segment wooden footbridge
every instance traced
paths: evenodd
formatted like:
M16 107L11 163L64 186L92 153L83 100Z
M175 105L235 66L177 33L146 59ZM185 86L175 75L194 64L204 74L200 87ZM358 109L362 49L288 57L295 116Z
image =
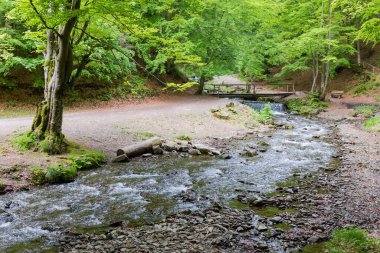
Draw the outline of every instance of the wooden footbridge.
M206 84L204 92L212 96L216 96L222 98L239 98L247 100L256 100L259 98L284 98L295 94L295 90L294 83L280 83L263 85L259 85L255 83L250 84Z

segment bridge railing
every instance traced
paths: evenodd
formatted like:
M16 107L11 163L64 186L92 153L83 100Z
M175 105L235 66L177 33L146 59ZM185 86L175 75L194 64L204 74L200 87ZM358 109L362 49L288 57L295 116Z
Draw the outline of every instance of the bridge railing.
M207 92L208 93L223 93L227 94L232 93L248 93L247 90L247 84L242 83L240 84L207 84L205 85L205 89Z
M280 83L268 83L267 82L266 87L274 89L276 89L288 92L295 92L295 83L291 82L284 82Z
M286 92L295 92L295 84L290 82L288 83L265 83L265 84L253 82L253 83L228 84L207 84L205 85L205 89L206 93L217 93L230 94L234 93L249 94L255 94L260 92L263 88L267 88L276 90L280 90ZM257 87L260 86L262 87Z

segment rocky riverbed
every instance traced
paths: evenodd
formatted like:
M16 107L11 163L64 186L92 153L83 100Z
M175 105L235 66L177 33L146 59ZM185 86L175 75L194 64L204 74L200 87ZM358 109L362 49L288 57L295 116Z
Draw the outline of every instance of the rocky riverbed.
M63 186L52 186L32 192L19 193L11 197L5 196L0 201L4 211L0 214L2 246L11 245L6 251L13 252L34 252L39 252L43 249L64 252L292 252L308 245L304 252L321 252L320 243L326 241L333 230L349 225L355 225L369 230L374 235L378 234L379 223L378 166L379 162L378 135L364 132L352 118L329 121L330 127L317 121L294 116L280 115L278 119L277 130L265 134L252 132L237 139L216 138L207 143L221 150L223 154L219 158L183 156L176 154L161 158L152 156L124 165L109 167L82 175L76 182Z
M239 193L227 206L215 202L212 207L202 211L180 213L166 218L159 222L138 227L123 226L98 235L88 234L67 234L60 240L60 252L136 252L290 252L303 249L303 252L322 252L322 243L326 241L334 230L349 226L356 226L367 230L375 237L379 237L380 219L380 163L379 134L366 132L361 128L359 119L348 118L330 119L327 112L321 117L334 126L334 132L322 139L340 145L340 151L333 155L331 163L325 166L320 166L317 172L302 175L296 172L285 181L278 183L276 190L268 193L261 193L236 189ZM314 136L316 140L321 136Z

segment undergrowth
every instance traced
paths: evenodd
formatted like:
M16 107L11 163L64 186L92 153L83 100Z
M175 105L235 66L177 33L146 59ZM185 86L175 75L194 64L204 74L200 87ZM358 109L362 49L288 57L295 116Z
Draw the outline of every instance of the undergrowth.
M375 92L380 91L380 75L371 74L370 78L368 79L363 79L363 80L359 82L359 84L351 88L349 92L353 94L354 96L365 95L370 95Z
M105 162L106 158L104 152L91 151L79 145L67 142L67 151L69 155L66 162L45 168L41 167L32 167L30 170L32 183L36 185L41 185L47 183L64 183L73 181L77 175L78 171L83 170L91 169L99 167L101 163ZM15 139L10 142L21 151L35 150L43 151L44 142L38 143L33 133L29 132L25 132Z
M36 185L42 185L48 183L50 184L65 183L74 181L77 175L77 170L75 167L62 164L60 164L53 166L49 166L48 168L34 167L31 169L32 183Z
M327 104L325 102L321 101L320 94L318 93L313 93L308 96L304 98L301 98L291 99L285 102L290 111L295 111L303 115L314 115L326 108L327 108Z
M84 170L91 169L101 166L99 165L105 161L105 155L103 152L89 151L85 153L78 156L69 156L69 158L68 159L72 166L76 168L78 170Z
M368 131L375 132L380 132L380 115L377 115L364 121L363 125Z
M31 150L36 148L38 144L36 136L32 132L28 131L24 132L26 133L23 133L16 138L12 140L11 139L11 144L16 147L21 151L26 151Z
M350 228L345 228L334 232L330 241L326 243L326 248L327 252L332 253L363 253L376 252L380 252L380 240L372 238L363 230L356 228L352 227Z
M380 109L380 107L376 106L366 105L363 105L355 107L355 112L358 114L362 115L366 117L370 117L374 116L376 111Z
M267 103L263 109L260 112L257 117L257 121L260 123L265 124L269 124L273 123L273 111L272 111L270 103Z

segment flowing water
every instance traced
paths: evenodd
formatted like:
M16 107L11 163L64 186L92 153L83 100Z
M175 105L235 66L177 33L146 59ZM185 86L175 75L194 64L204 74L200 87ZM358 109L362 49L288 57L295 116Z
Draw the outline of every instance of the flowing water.
M273 191L277 181L285 180L296 172L302 174L317 171L319 167L330 163L335 150L332 144L313 137L327 135L330 131L327 126L317 121L283 113L282 104L275 104L271 106L279 111L276 115L277 120L296 127L291 130L279 130L257 139L253 137L242 140L234 140L229 143L231 159L225 160L221 158L205 157L184 158L180 157L161 157L134 161L130 163L117 165L108 165L96 170L82 173L76 181L68 184L50 186L31 191L5 195L0 197L0 252L9 247L18 248L13 246L38 239L43 243L33 247L40 247L54 243L63 231L80 231L95 230L113 223L121 221L135 223L142 221L154 221L166 215L185 210L202 209L214 201L226 203L237 194L236 189L263 192ZM251 158L244 157L238 154L248 146L255 146L259 140L269 143L268 151ZM259 103L248 103L254 108L260 109L263 105Z

